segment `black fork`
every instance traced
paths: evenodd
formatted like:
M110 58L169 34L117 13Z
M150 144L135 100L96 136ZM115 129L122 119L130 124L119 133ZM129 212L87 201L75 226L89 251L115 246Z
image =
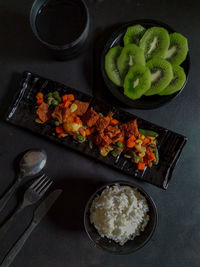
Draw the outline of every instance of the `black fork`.
M23 201L19 207L9 219L1 226L0 231L0 238L6 233L13 221L22 210L28 206L32 205L39 201L40 200L51 185L54 182L48 178L44 173L43 175L38 178L25 192Z

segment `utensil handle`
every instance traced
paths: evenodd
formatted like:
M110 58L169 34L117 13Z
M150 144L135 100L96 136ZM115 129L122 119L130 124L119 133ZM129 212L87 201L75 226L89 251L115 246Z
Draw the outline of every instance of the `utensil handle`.
M19 208L16 209L16 210L11 216L0 228L0 240L7 231L15 218L17 217L18 213L19 213L26 207L22 205L20 205Z
M13 261L17 255L20 251L23 246L30 235L36 226L37 225L33 220L31 223L21 236L10 250L3 260L1 264L0 263L0 267L6 267L10 266L10 265Z
M18 187L20 182L20 181L18 178L13 185L11 187L4 195L0 200L0 213L6 205L13 194Z

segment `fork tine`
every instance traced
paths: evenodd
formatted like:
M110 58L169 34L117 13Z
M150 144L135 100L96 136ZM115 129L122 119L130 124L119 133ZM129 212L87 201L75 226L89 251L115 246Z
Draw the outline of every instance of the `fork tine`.
M47 175L44 174L42 175L34 181L34 182L30 187L30 189L33 189L36 185L37 187L37 184Z
M33 191L38 191L43 184L46 183L47 180L49 180L47 176L46 175L42 178L44 179L41 179L37 185L33 188L35 190Z
M41 184L37 186L36 191L36 192L40 192L46 185L47 184L50 182L50 179L45 179L45 181L44 179L42 183L39 183Z
M41 195L45 195L44 194L52 184L54 182L50 180L49 179L49 183L44 187L43 185L42 190L41 188L39 192L37 192Z

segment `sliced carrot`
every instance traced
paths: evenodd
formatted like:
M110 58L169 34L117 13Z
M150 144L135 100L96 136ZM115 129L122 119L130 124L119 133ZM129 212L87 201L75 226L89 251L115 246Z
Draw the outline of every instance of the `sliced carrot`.
M148 159L152 161L155 161L156 157L155 157L154 153L147 153Z
M70 104L70 100L69 102L68 100L64 102L64 107L67 108Z
M135 146L135 140L136 140L135 136L132 135L126 142L126 146L129 148L131 148Z
M129 138L132 138L130 139L136 141L136 137L133 135Z
M41 99L37 99L37 105L41 105L44 101L43 98L39 98Z
M57 126L56 129L56 133L61 134L65 133L64 132L62 126Z
M75 99L73 94L69 94L67 95L68 97L69 102L70 101L74 101L74 99Z
M62 96L62 101L65 102L68 100L68 95L66 94Z
M37 99L43 99L43 94L40 92L38 92L36 96Z
M67 101L72 102L70 101L74 101L74 99L75 99L73 94L66 94L62 96L62 99L64 103Z
M118 124L119 123L118 120L114 119L111 119L110 122L110 124L114 126Z
M145 163L143 163L139 162L137 165L138 170L144 170L145 166Z
M36 96L37 100L37 105L40 105L44 102L43 95L41 92L38 92Z
M129 148L133 148L134 147L136 143L133 141L129 139L126 141L126 146Z

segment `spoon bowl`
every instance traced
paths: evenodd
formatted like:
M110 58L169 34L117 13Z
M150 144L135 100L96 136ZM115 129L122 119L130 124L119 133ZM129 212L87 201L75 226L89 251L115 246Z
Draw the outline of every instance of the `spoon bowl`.
M19 163L19 173L17 178L15 182L11 187L4 195L0 200L0 212L1 212L8 202L9 200L16 190L21 182L23 178L36 175L43 169L46 164L47 159L47 155L45 151L40 149L31 149L27 151L26 151Z
M19 178L22 179L23 177L32 176L36 175L37 174L43 169L46 164L47 159L47 155L45 151L44 150L36 149L32 149L27 151L19 162L20 172Z

